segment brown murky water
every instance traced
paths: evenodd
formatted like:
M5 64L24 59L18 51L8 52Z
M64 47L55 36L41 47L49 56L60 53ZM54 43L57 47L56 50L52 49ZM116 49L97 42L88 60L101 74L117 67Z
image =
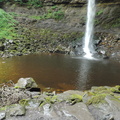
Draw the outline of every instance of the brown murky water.
M57 89L66 90L72 89L83 90L90 89L92 85L93 86L103 86L101 85L108 86L112 86L120 84L120 64L105 60L89 60L85 59L73 58L69 56L56 54L43 54L37 55L39 54L36 54L32 55L17 57L7 58L5 59L1 58L0 61L0 82L4 82L9 80L13 80L15 83L19 78L24 77L33 77L39 85L41 88L50 87L55 89L56 91Z

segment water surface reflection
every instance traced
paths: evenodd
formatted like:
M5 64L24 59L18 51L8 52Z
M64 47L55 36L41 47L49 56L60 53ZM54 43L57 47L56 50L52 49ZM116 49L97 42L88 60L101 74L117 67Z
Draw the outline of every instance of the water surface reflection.
M108 61L100 60L101 61L94 60L80 59L72 58L69 56L62 55L56 54L43 54L39 55L36 54L32 55L18 57L14 57L5 59L0 59L0 81L3 82L3 80L14 80L15 83L19 78L24 77L33 77L39 85L40 86L47 87L51 87L57 89L61 89L65 90L74 89L84 90L89 89L93 86L97 86L106 85L113 86L119 84L120 84L120 73L119 75L120 70L120 66L119 64Z

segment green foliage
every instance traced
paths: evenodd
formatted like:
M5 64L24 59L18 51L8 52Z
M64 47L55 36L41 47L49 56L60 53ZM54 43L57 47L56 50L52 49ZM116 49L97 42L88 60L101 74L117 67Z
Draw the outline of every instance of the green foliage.
M114 20L112 24L112 27L115 28L116 27L120 27L120 18L118 18Z
M117 19L113 18L110 22L106 23L103 27L107 29L120 27L120 18L115 18Z
M2 38L9 39L13 39L16 35L14 25L15 27L15 23L17 23L10 14L5 12L4 10L0 9L0 39L4 39Z
M27 105L28 105L29 100L27 99L23 99L19 101L19 104L24 106Z
M45 19L50 19L61 20L64 16L64 12L60 9L59 9L55 6L51 8L52 9L47 10L47 12L41 16L30 16L30 18L38 20Z
M50 104L50 105L55 103L56 102L60 101L56 98L59 96L55 95L53 96L48 96L43 99L45 99L43 102L42 101L40 105L41 107L46 104Z
M0 2L3 2L5 0L0 0Z
M93 104L97 104L105 102L105 97L109 94L103 94L105 93L101 94L97 94L93 96L92 97L87 103L88 105Z
M28 0L27 4L31 6L38 7L42 7L43 5L42 6L42 1L38 0Z
M0 110L1 111L6 111L7 107L6 105L5 107L1 107Z
M38 0L26 0L28 1L20 0L15 0L13 1L21 5L26 5L30 7L37 7L35 8L42 7L43 6L42 1Z
M16 2L22 5L23 4L24 4L22 0L14 0L14 2Z
M103 12L103 10L101 10L97 12L96 15L98 16L102 14Z
M16 16L20 16L20 15L14 12L9 12L10 15L14 17Z
M113 86L110 90L112 91L110 92L116 93L120 93L120 86L118 85L114 87Z
M82 98L83 98L81 95L77 94L72 94L69 99L68 102L73 105L74 104L79 103L77 102L82 102Z

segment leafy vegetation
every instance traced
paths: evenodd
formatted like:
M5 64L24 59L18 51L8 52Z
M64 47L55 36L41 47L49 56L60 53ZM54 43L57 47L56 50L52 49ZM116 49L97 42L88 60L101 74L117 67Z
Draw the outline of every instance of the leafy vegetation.
M7 14L4 10L0 9L0 39L4 39L3 38L7 39L11 39L15 37L17 35L15 31L15 23L16 25L17 21L15 21L13 17L8 13Z
M78 102L82 102L82 98L84 97L78 94L72 94L69 99L68 102L69 103L72 105L78 103Z
M43 6L42 1L38 0L0 0L0 2L9 2L16 3L22 5L26 5L30 7L37 7L35 8L39 7L42 7Z
M101 10L97 12L96 15L98 16L102 14L104 10Z
M33 6L36 7L42 7L43 6L42 1L38 0L28 0L27 5Z
M92 97L87 103L88 105L93 104L97 104L105 102L105 97L109 94L97 94L93 96Z
M108 29L112 28L116 28L120 27L120 18L115 18L117 19L113 18L115 19L111 19L111 21L104 25L104 28Z
M64 17L64 13L61 9L56 7L56 6L52 7L51 9L47 10L47 12L41 16L30 16L30 18L38 20L45 19L51 19L60 20Z

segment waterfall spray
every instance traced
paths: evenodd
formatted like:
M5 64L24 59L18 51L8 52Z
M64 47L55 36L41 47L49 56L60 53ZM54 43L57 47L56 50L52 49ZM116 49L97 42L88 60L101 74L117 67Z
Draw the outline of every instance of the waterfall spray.
M83 57L92 58L92 54L94 50L93 49L93 42L92 44L93 36L94 24L94 20L96 11L95 0L88 0L87 15L87 21L86 26L85 37L83 51L85 52L85 56Z

